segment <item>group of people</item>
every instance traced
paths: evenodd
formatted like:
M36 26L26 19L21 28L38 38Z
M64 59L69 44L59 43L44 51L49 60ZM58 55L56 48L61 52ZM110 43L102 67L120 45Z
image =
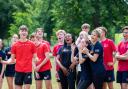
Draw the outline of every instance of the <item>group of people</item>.
M122 28L123 38L120 42L118 46L115 46L113 40L109 39L106 37L107 33L107 29L104 27L98 27L94 29L91 33L91 36L89 33L90 29L90 25L86 23L85 23L81 26L81 31L78 37L75 41L75 37L70 33L67 33L63 30L59 30L56 32L56 36L58 40L57 45L56 43L51 51L50 47L50 43L49 42L44 40L43 37L43 31L45 31L41 28L37 28L35 32L34 33L30 35L29 39L27 38L28 34L28 30L27 26L23 25L22 24L19 28L19 38L17 34L13 34L10 47L6 48L4 52L3 47L3 43L1 39L0 42L0 89L2 89L2 84L4 76L4 73L7 79L9 89L14 89L13 82L14 80L15 89L22 89L24 86L24 89L30 89L30 85L32 84L32 72L34 72L34 76L36 85L36 89L42 89L43 87L42 83L44 79L45 83L46 89L52 89L51 76L51 68L52 68L50 60L50 54L51 52L54 57L54 63L55 75L58 85L58 89L107 89L107 85L109 89L114 89L113 82L115 81L114 70L114 65L116 61L118 61L117 76L116 80L118 84L119 83L120 83L121 89L128 89L128 50L127 52L128 46L128 26L126 26Z

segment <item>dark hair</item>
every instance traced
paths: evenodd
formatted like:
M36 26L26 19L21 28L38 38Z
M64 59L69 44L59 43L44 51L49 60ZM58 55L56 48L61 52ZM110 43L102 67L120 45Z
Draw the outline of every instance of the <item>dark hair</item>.
M66 33L67 36L68 34L71 35L72 39L72 43L75 43L75 36L69 33ZM64 38L64 46L67 46L67 44ZM65 37L66 37L66 36L65 35Z
M2 42L2 48L1 49L3 50L5 45L4 44L3 40L1 39L0 39Z

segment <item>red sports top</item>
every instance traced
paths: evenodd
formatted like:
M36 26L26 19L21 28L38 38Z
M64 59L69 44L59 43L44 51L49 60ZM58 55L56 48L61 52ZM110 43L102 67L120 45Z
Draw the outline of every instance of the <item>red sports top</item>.
M128 52L128 42L121 41L118 46L118 51L120 55L124 54L127 50ZM118 65L118 71L128 71L128 59L126 60L119 60Z
M102 47L103 45L103 50L104 54L103 59L106 71L107 70L113 70L115 68L112 66L108 66L108 62L113 62L113 52L116 51L116 46L115 46L113 41L110 39L106 39L102 41L101 40Z
M50 51L48 45L45 43L41 43L40 45L36 47L37 51L37 55L39 59L39 63L38 61L36 65L40 65L38 64L42 63L42 61L46 58L45 53ZM43 72L44 71L52 69L51 68L51 64L50 59L46 62L47 63L43 65L39 70L39 72Z
M63 46L62 44L56 44L53 48L53 56L56 57L58 52L59 48ZM60 68L58 64L56 62L56 71L59 71Z
M17 42L12 46L11 51L12 54L15 54L16 60L15 70L18 72L32 72L32 62L33 54L36 53L36 48L34 44L30 41L23 42L19 41Z

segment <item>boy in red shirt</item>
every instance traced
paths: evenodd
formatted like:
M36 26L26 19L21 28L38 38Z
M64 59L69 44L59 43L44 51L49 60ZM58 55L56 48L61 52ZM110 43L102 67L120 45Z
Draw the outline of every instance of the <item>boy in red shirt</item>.
M27 39L28 33L28 28L24 25L23 25L19 27L19 33L20 37L19 41L18 41L12 46L11 51L11 58L7 61L3 61L3 63L8 64L12 63L16 63L15 66L15 89L22 89L23 84L25 88L26 89L30 89L30 84L32 84L32 63L33 59L37 59L36 51L36 47L35 46L32 42ZM16 62L15 60L16 58Z
M114 89L113 84L114 79L115 81L114 72L114 68L115 60L113 60L114 58L113 59L113 54L116 53L116 45L115 47L114 42L110 39L106 38L107 30L105 27L99 27L96 29L102 30L100 31L101 35L101 38L100 36L101 43L103 47L104 57L103 55L103 60L106 71L105 81L103 87L103 89L107 89L107 83L108 85L109 89Z
M116 54L116 56L114 57L116 57L118 61L118 65L117 78L117 83L120 83L121 87L121 89L128 89L128 26L126 26L122 29L123 31L123 35L124 39L119 43L118 48L118 54Z
M44 32L43 28L37 28L36 31L36 35L40 36L39 37L39 39L42 43L46 43L49 47L50 49L50 43L47 41L43 39Z
M52 89L51 76L51 63L49 58L49 54L50 50L48 49L50 49L48 45L46 43L42 43L40 40L40 38L37 34L35 37L34 43L36 46L37 54L39 61L37 62L33 62L33 67L35 71L35 75L36 85L36 89L42 89L42 80L45 80L46 88L47 89Z
M58 84L59 89L62 89L60 82L60 78L59 77L58 72L60 68L58 64L57 63L58 59L57 58L58 49L59 51L60 47L62 47L64 43L64 39L66 32L63 30L58 30L56 33L57 39L58 37L58 42L53 48L53 54L55 61L54 59L55 63L54 61L55 65L56 73L56 77Z

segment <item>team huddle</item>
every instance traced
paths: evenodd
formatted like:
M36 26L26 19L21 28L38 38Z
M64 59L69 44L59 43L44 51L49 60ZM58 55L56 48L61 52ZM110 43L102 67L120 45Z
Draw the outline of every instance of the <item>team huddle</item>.
M43 87L43 80L44 80L46 88L47 89L53 89L52 87L51 76L51 68L55 69L55 76L58 84L58 88L55 89L107 89L107 87L110 89L114 89L113 81L114 82L115 81L114 68L114 64L118 61L118 65L116 77L116 82L121 84L120 85L121 89L128 89L128 34L128 26L126 26L122 28L123 38L118 45L119 46L115 46L113 40L109 39L106 37L107 33L107 29L104 27L98 27L94 29L91 33L91 36L89 33L90 29L90 25L86 23L84 23L81 27L82 31L79 34L78 38L75 41L75 37L70 33L67 33L63 30L59 30L56 32L56 36L58 40L56 44L54 45L53 49L50 49L50 44L49 42L44 40L43 37L44 30L41 28L37 28L36 31L32 33L28 40L28 30L27 26L23 25L22 24L19 28L19 38L17 34L12 35L11 44L9 48L3 49L4 47L3 42L0 38L0 89L2 89L2 85L4 77L8 78L7 79L8 87L10 89L22 89L22 88L26 89L30 89L30 85L32 84L32 74L34 75L35 81L36 89L42 89ZM52 65L50 61L50 54L51 52L54 57L54 67L50 66Z

